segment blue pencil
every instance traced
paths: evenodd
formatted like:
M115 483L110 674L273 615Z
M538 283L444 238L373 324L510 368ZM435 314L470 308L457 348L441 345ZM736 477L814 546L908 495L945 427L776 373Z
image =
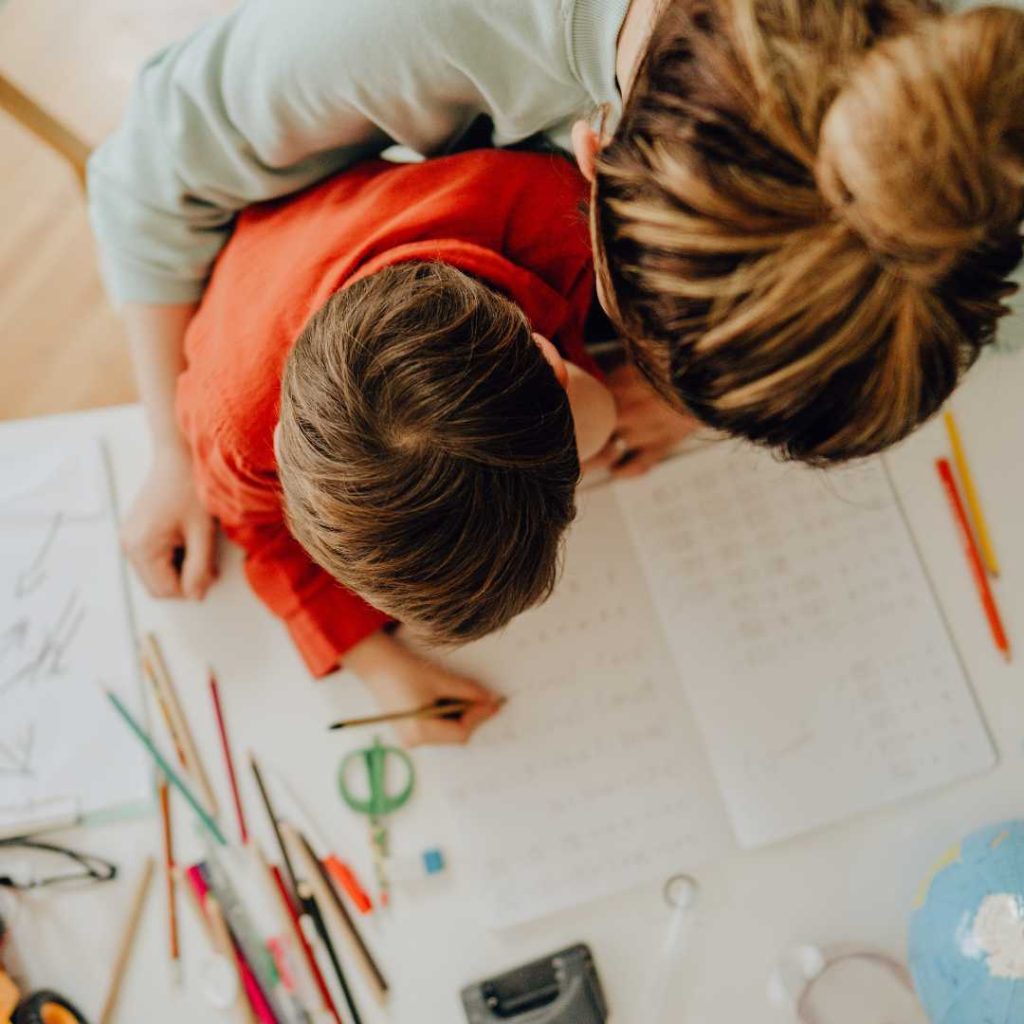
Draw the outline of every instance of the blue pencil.
M151 738L142 728L118 697L111 691L103 690L107 697L129 727L151 755L166 778L181 794L191 806L201 822L217 843L226 846L227 842L216 822L197 800L173 767L158 749Z

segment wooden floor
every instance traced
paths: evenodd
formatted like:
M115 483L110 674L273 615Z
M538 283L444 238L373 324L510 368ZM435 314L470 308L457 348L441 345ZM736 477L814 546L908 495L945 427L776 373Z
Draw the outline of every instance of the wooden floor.
M0 420L107 405L133 400L135 393L123 330L101 287L84 200L67 165L0 110ZM118 124L137 67L148 54L231 6L226 0L22 0L0 1L0 70L93 146Z
M101 287L84 199L68 166L10 119L0 116L0 379L0 418L9 419L131 401L135 394L122 328Z

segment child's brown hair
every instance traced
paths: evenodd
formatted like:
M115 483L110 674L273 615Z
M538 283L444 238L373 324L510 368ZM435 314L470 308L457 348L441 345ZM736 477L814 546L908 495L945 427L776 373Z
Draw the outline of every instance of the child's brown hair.
M438 642L464 641L484 635L548 596L557 578L562 534L575 516L575 490L580 470L568 397L535 343L522 310L483 283L444 263L406 263L382 270L338 292L309 321L287 359L282 385L277 453L289 528L314 560L345 586Z
M1022 257L1020 224L1024 209L1024 12L995 6L952 15L926 0L670 0L658 21L616 134L597 160L594 229L598 268L608 303L638 365L659 390L717 428L775 447L789 457L826 463L873 453L899 440L937 410L993 335L1012 286L1006 278Z

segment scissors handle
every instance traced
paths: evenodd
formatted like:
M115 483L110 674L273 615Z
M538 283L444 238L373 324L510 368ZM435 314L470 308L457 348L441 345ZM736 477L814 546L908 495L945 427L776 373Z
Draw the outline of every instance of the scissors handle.
M350 752L342 761L339 770L339 788L342 798L348 807L354 811L372 817L383 817L398 809L408 801L413 791L415 776L413 764L406 752L395 747L383 745L379 738L375 738L372 746ZM404 781L398 791L393 793L388 791L387 761L389 757L396 758L406 771ZM366 768L368 788L365 798L356 794L351 787L348 780L352 766L360 763Z

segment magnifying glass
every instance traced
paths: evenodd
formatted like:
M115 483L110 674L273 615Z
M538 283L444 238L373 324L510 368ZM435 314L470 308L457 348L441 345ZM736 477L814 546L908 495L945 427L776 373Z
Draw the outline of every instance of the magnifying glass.
M648 1012L641 1018L651 1024L660 1024L666 1009L669 985L674 972L685 953L698 896L698 884L691 876L684 874L675 874L666 881L662 891L663 899L671 910L671 915L666 929L659 956L655 962L643 1001Z

